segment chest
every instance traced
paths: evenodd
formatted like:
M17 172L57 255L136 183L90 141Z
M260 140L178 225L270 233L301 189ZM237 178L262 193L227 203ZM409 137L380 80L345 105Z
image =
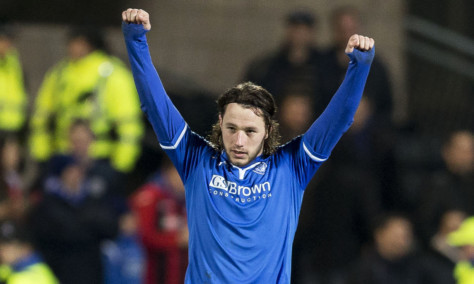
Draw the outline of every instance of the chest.
M188 211L203 213L209 216L219 216L219 218L233 223L250 224L260 221L264 222L268 219L287 218L293 212L299 211L301 200L298 193L299 189L295 187L293 175L285 165L276 166L269 161L264 161L250 168L240 169L221 162L205 166L186 184ZM199 204L197 208L194 204Z

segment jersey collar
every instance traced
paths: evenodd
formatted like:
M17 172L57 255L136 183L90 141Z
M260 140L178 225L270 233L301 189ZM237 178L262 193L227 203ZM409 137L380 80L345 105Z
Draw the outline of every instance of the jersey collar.
M222 154L222 158L229 167L229 169L234 168L232 169L237 169L239 174L238 175L240 180L243 180L247 171L252 169L256 167L262 163L262 162L268 158L269 157L264 157L264 155L263 154L258 156L248 164L242 167L237 166L231 163L226 152L223 149Z

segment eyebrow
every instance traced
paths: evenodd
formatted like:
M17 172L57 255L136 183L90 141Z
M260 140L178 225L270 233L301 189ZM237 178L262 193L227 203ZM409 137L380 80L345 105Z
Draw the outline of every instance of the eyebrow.
M240 129L244 129L245 131L254 130L252 131L257 131L257 128L253 126L243 127L239 127L235 124L231 122L226 122L224 125L227 127L232 126L230 127L234 127Z

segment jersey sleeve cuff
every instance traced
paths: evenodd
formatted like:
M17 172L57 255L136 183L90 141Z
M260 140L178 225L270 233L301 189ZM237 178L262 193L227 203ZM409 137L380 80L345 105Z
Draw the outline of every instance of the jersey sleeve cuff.
M137 24L122 22L122 30L126 39L129 40L134 40L145 41L146 39L145 35L148 31L141 24Z

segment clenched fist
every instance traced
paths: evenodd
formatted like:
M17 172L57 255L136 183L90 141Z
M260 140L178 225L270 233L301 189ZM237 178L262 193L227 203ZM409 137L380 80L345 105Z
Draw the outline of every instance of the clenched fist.
M367 51L373 48L374 44L374 40L375 39L364 36L355 34L349 38L347 46L346 45L345 53L352 53L354 49L355 48L361 51Z
M134 9L130 8L122 12L122 19L124 22L138 24L142 24L143 26L146 30L150 30L151 29L151 25L149 17L149 15L146 11L139 9Z

